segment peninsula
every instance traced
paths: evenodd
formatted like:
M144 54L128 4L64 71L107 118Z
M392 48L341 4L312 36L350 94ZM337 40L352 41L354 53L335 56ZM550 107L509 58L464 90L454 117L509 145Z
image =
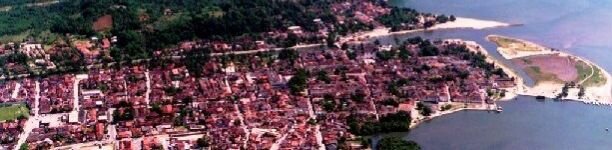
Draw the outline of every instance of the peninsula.
M576 100L592 103L601 103L610 104L611 97L612 82L609 73L594 63L582 58L552 48L548 48L531 42L520 39L497 35L490 35L486 39L499 45L497 50L505 59L509 59L515 65L522 69L530 78L534 80L535 85L528 87L521 83L517 87L516 94L538 96L543 96L553 98Z

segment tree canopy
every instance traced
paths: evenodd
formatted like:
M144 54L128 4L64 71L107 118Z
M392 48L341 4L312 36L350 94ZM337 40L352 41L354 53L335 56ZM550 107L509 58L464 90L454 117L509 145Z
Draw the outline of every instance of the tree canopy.
M407 141L397 137L385 137L378 142L377 147L378 150L421 150L421 148L416 142L412 141Z

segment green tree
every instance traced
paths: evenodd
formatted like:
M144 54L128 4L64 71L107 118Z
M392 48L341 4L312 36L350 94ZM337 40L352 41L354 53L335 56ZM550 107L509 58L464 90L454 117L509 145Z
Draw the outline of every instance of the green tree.
M402 139L398 137L385 137L378 142L377 147L378 150L421 150L421 148L416 142L412 141L407 141Z
M440 23L445 23L449 21L449 17L448 17L445 15L439 15L436 17L436 21Z
M308 72L304 70L300 69L299 69L296 73L287 83L291 93L295 95L297 95L301 92L305 90L307 87Z
M210 142L208 138L209 137L203 136L202 138L198 138L196 142L196 143L199 148L203 148L208 147L210 146Z
M27 143L23 143L22 145L21 143L19 150L29 150L29 145Z
M336 39L336 33L334 32L330 33L329 33L326 39L327 45L330 48L336 48L337 46L335 45Z
M433 111L434 110L430 109L432 108L426 105L422 102L418 102L420 103L417 103L417 108L415 109L419 110L421 115L426 116L430 116Z
M294 62L299 57L299 53L296 50L292 49L283 49L279 52L278 57L281 60L286 60L292 62Z
M331 78L329 77L327 72L323 70L322 70L318 72L317 75L317 80L321 81L327 84L329 84L331 82Z
M188 71L196 77L201 77L203 72L203 67L210 59L210 50L206 48L197 48L187 52L185 59L184 57L184 62L186 67Z
M585 86L580 86L579 88L578 97L581 98L585 95L585 91L586 91L584 87Z

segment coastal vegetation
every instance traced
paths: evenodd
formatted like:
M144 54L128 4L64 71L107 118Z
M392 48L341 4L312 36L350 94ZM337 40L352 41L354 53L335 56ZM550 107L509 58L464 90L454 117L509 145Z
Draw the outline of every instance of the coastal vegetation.
M421 150L421 148L416 142L412 141L407 141L402 139L398 137L385 137L378 142L377 147L378 150Z
M20 118L25 118L29 117L29 111L28 107L24 104L0 104L0 122L3 121L12 120L16 120Z
M417 107L416 110L418 110L420 115L425 116L429 116L433 113L433 109L432 111L431 107L427 106L422 102L418 102L420 103L417 103Z
M607 80L608 80L600 68L595 66L592 66L592 73L590 77L585 80L581 83L583 86L590 87L602 86L602 85L606 84Z
M605 84L606 83L606 79L604 74L602 73L600 68L596 66L590 64L580 60L576 62L576 68L579 75L579 77L573 82L575 82L583 86L590 87L601 86Z
M492 35L487 37L488 40L494 42L499 47L508 49L514 51L540 51L544 49L540 46L523 40L507 37L496 35Z
M399 132L407 132L410 130L410 126L411 118L409 112L403 111L398 111L400 112L385 115L381 116L378 121L374 120L359 119L363 117L352 116L348 116L347 123L350 128L351 133L362 136L371 135L382 133ZM357 115L356 113L352 115Z
M393 8L390 13L379 18L378 17L378 21L379 21L385 25L385 26L390 27L392 32L401 30L405 28L410 28L405 26L407 24L405 23L411 24L417 22L418 22L418 18L417 18L419 14L416 10L408 8Z

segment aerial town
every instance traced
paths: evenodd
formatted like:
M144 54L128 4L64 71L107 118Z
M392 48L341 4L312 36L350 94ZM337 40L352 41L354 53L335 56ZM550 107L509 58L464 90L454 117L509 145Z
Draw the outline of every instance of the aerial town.
M207 40L181 41L176 47L152 51L152 58L117 61L112 48L122 44L121 37L108 35L66 39L59 44L47 45L30 38L22 43L2 43L0 53L7 56L0 85L0 108L7 109L0 118L0 150L15 150L25 147L32 150L59 149L181 150L206 148L215 150L236 149L333 149L367 149L369 142L363 136L406 130L438 113L464 108L496 109L495 100L505 93L505 89L515 87L515 81L494 64L487 61L479 46L459 40L429 40L416 37L394 44L382 44L377 40L354 38L345 41L342 35L329 36L339 28L321 18L311 20L317 27L316 32L301 26L292 26L260 34L264 40L244 39L235 41ZM363 26L345 32L350 35L386 26L379 17L394 13L392 9L368 0L335 2L329 6L334 14L352 14L332 16L346 26ZM403 10L418 15L412 24L396 24L388 30L408 30L428 28L436 24L454 20L453 16L449 17ZM299 39L292 44L284 45L293 38ZM171 15L173 10L167 10L164 14Z
M298 51L289 49L276 52L260 52L251 54L233 55L227 63L223 63L225 57L213 57L202 67L206 75L199 77L191 74L181 62L171 61L159 66L132 64L118 68L90 69L87 73L77 74L52 75L44 78L8 80L2 84L2 104L24 104L33 111L28 115L1 123L3 147L12 149L18 142L27 143L31 149L72 148L78 149L82 146L109 146L119 149L192 149L200 147L209 147L213 149L291 149L295 148L314 149L344 146L358 148L362 145L347 142L357 139L346 122L349 116L365 120L372 120L403 111L416 118L422 115L417 107L417 103L423 104L435 113L447 105L461 105L459 107L476 107L494 104L487 90L500 90L514 86L513 79L506 76L503 72L488 71L490 64L479 65L479 57L485 57L472 51L462 41L429 41L416 38L398 47L363 43L350 46L345 50L340 48ZM302 81L298 81L297 76L306 76ZM433 49L431 53L422 49Z

